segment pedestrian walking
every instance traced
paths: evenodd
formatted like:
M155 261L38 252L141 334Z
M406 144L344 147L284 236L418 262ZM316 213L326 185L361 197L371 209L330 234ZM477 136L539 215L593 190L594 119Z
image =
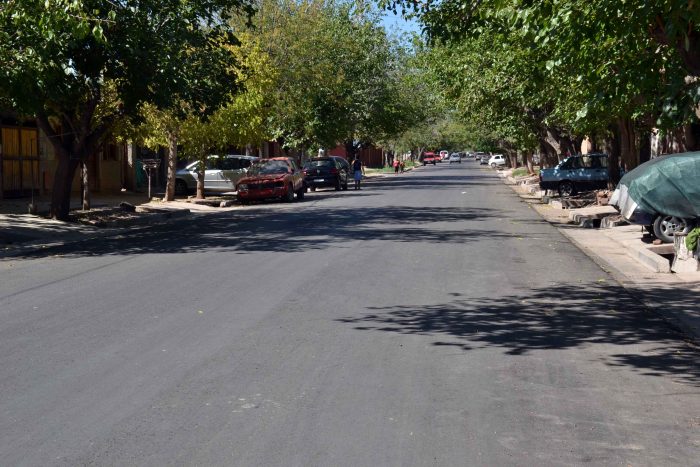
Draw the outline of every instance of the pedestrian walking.
M364 165L360 159L356 156L352 163L352 167L354 175L354 184L355 182L354 190L361 190L361 186L360 188L362 177L365 172Z
M398 159L396 157L393 162L393 164L394 170L396 175L398 175L400 168L400 163Z
M405 169L405 163L404 161L400 161L400 173L403 173Z

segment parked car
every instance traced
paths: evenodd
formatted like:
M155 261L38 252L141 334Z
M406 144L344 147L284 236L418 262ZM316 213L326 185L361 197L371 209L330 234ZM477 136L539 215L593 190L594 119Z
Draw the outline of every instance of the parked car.
M337 161L346 172L347 174L351 174L350 165L350 163L344 158L339 156L335 156L331 155L332 156L327 156Z
M506 165L506 161L503 155L501 154L496 154L491 156L488 160L488 165L492 167L493 168L495 168L499 166L504 166Z
M298 200L303 199L306 190L303 173L293 158L279 157L278 158L264 159L258 161L249 168L247 176L241 179L237 184L238 200L245 205L252 200L278 198L292 203L295 192Z
M459 153L454 153L449 156L449 163L451 164L454 162L461 163L461 157Z
M422 157L422 163L424 166L430 163L434 165L436 165L436 155L432 152L425 152Z
M541 169L539 175L540 181L539 185L543 190L550 189L556 189L561 196L569 196L581 190L591 189L606 188L609 180L608 165L608 155L601 153L592 153L584 155L575 155L565 159L553 168Z
M245 176L251 164L260 159L252 156L238 155L211 155L206 158L205 164L204 185L204 190L210 192L234 192L238 181ZM198 174L197 170L199 162L193 162L176 172L175 189L176 194L183 196L196 190Z
M482 152L477 152L475 155L475 160L480 161L482 160L482 158L486 157L487 160L489 156L486 153Z
M480 165L488 165L488 163L490 156L485 154L481 156L480 161Z
M700 179L700 152L677 154L659 157L640 165L623 176L611 198L609 203L617 208L625 219L632 223L643 225L658 238L667 243L673 243L674 232L687 233L700 222L700 191L697 184Z
M320 187L333 187L338 191L342 189L347 191L348 185L348 170L344 168L340 162L333 158L329 157L311 159L304 163L303 167L304 179L306 187L312 191Z

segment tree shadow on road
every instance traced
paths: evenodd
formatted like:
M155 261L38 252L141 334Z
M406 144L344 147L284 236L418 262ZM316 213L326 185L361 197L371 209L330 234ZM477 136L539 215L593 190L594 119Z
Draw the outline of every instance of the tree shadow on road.
M189 219L174 225L155 226L147 230L122 236L82 242L29 253L24 257L38 257L54 254L70 256L126 255L152 253L225 252L247 253L260 252L297 252L319 250L341 245L349 240L436 243L467 243L488 237L492 239L513 237L511 233L491 229L466 228L465 221L478 222L501 216L500 212L494 209L474 208L432 207L428 210L418 207L400 206L356 209L332 207L315 207L304 208L292 207L279 209L253 208Z
M699 348L685 339L684 335L660 315L646 309L621 287L601 285L575 286L563 284L545 288L536 288L521 294L503 295L496 297L468 297L453 293L455 299L447 303L423 305L398 305L390 307L370 307L364 316L343 318L338 321L354 325L357 330L423 335L434 338L433 346L454 346L464 351L493 347L502 348L508 355L522 355L539 350L555 350L577 348L592 348L598 345L616 346L619 351L610 355L600 354L605 365L616 367L630 367L644 375L671 376L684 383L700 387ZM660 289L651 291L659 300L673 298L678 306L695 307L700 298L697 293L689 293L679 297L675 291Z

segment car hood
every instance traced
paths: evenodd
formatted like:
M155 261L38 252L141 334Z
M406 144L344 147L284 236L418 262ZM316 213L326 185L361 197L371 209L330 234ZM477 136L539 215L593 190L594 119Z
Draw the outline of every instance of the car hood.
M632 218L634 211L643 211L653 215L660 214L675 216L681 218L695 218L700 217L700 186L697 181L700 177L700 152L692 152L658 157L639 166L623 176L611 198L610 204L617 207L625 218Z
M238 184L247 183L252 183L264 181L273 181L284 180L287 174L269 174L267 175L255 175L247 176L239 180Z

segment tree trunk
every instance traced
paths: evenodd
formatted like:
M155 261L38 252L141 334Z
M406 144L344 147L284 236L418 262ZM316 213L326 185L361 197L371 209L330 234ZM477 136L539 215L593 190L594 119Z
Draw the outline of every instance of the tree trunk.
M534 174L533 159L533 152L528 150L525 154L527 168L528 174L532 175Z
M640 142L639 140L640 145L639 152L639 163L641 164L650 160L651 156L651 133L648 131L644 131L640 136Z
M178 137L175 132L168 132L168 143L167 166L167 174L165 196L164 201L174 201L175 197L176 169L177 171L177 145Z
M540 139L540 147L541 159L542 159L540 164L543 168L547 168L555 166L559 161L559 159L555 148L553 147L548 139Z
M68 220L70 208L70 197L73 179L77 168L79 165L79 160L75 158L71 158L66 154L62 156L58 156L58 162L55 173L52 194L50 213L50 217L63 221Z
M513 150L510 150L506 151L509 161L510 167L515 170L518 166L518 156L517 151Z
M696 134L693 130L693 124L687 124L683 126L683 139L685 148L685 151L698 151L698 138L696 138Z
M205 199L204 190L204 183L206 164L204 160L200 160L199 168L198 173L196 191L196 199Z
M626 172L632 169L638 165L638 156L636 144L636 137L633 123L631 119L627 118L619 118L618 121L620 148L620 159L622 162L622 167Z
M609 157L608 164L609 177L608 188L612 190L614 189L619 181L620 177L619 165L620 163L620 151L619 126L616 124L609 125L610 137L606 139L606 151Z
M3 179L4 181L3 168L3 158L4 160L3 153L2 144L0 144L0 200L4 200L4 184Z
M344 144L346 150L346 154L349 161L355 160L354 159L357 153L357 149L353 142L351 141L346 141Z
M83 160L80 164L81 170L81 192L82 210L86 211L90 209L90 194L88 162L87 160Z

